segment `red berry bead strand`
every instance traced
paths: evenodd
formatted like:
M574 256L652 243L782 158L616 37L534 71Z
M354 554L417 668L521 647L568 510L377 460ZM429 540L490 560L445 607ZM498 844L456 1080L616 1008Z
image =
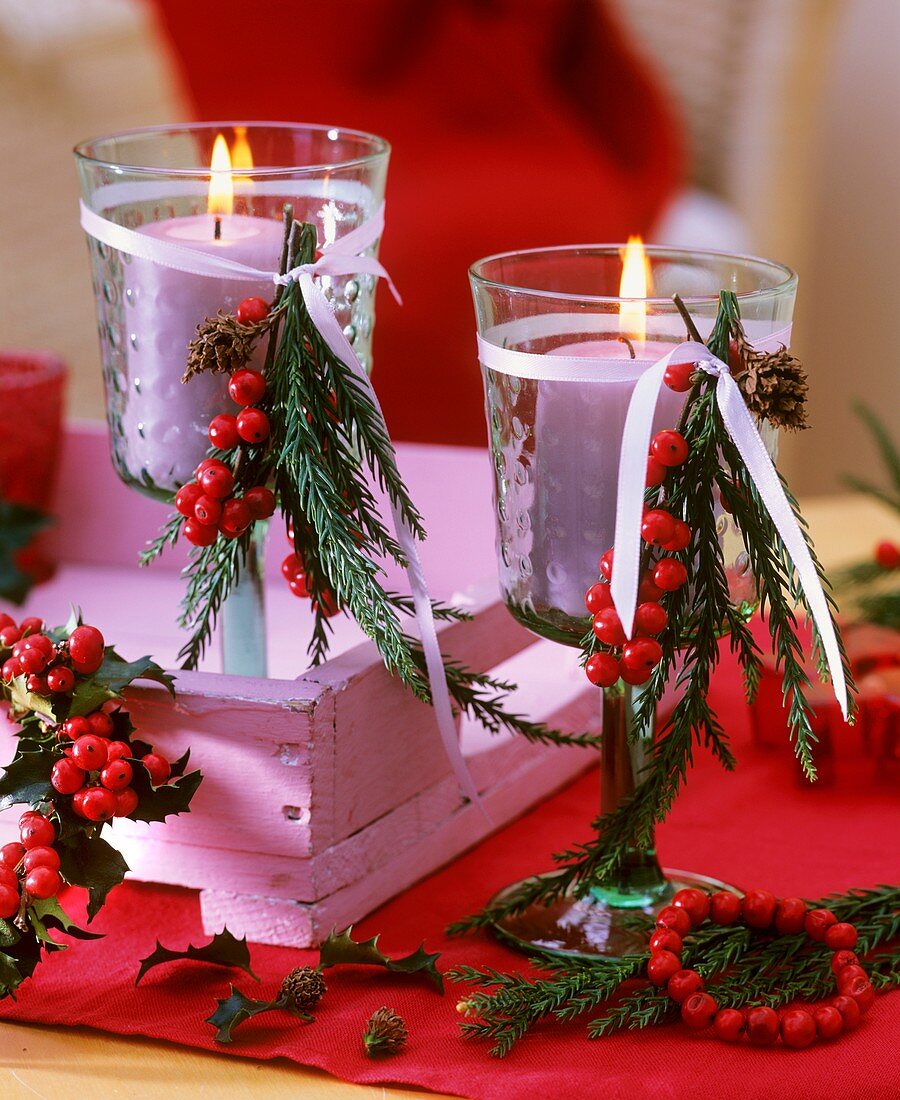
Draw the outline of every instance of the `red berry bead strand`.
M859 936L853 924L841 922L827 909L809 910L803 899L792 897L778 899L769 890L751 889L742 898L725 890L708 895L699 889L689 888L677 891L672 903L657 914L656 928L649 942L648 981L664 990L680 1008L682 1021L693 1030L712 1028L718 1038L731 1043L746 1038L751 1045L768 1046L780 1039L786 1047L802 1049L818 1039L829 1039L855 1027L874 1001L875 992L853 949ZM703 978L697 971L680 966L684 937L707 921L724 926L735 924L740 919L753 930L773 930L780 934L806 934L812 941L824 943L833 952L830 963L838 994L831 1002L809 1008L795 1007L779 1013L769 1006L756 1006L745 1009L721 1008L714 996L705 990Z

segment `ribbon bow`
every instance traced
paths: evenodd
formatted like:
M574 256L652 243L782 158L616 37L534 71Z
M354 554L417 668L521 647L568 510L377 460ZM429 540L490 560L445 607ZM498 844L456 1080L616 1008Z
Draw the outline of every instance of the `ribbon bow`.
M848 715L847 689L840 651L824 591L808 548L780 480L728 364L715 357L703 343L684 342L645 371L637 381L629 404L621 445L614 544L615 567L611 583L611 595L627 638L632 636L640 573L641 527L645 481L645 459L649 449L655 411L666 368L671 364L690 362L716 379L715 397L725 425L790 556L820 637L835 694L845 720Z
M360 254L377 243L384 229L384 203L362 224L334 242L325 244L315 262L297 266L282 274L245 265L217 254L205 253L117 225L93 211L82 201L80 207L82 227L90 236L119 251L194 275L239 280L271 280L276 286L296 282L311 319L332 353L351 369L381 419L386 439L388 435L382 409L367 373L342 330L317 279L324 277L364 273L385 279L398 303L400 298L386 270L375 257ZM409 527L397 506L390 502L396 537L408 563L406 567L425 659L433 707L443 746L462 792L485 812L459 745L432 607L413 531Z

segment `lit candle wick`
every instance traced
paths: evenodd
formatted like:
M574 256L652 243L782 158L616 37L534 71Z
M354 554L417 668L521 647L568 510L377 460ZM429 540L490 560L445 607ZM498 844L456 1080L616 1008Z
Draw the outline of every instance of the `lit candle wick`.
M221 223L221 217L216 216L214 220L214 239L217 241L221 239L222 226Z

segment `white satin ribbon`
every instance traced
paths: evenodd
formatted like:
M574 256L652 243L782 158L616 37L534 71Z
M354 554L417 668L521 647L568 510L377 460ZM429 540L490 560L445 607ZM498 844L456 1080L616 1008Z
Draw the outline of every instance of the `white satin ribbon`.
M716 378L715 396L724 424L791 558L822 643L836 698L847 721L847 689L839 647L825 596L813 561L776 471L729 366L698 342L685 342L674 349L641 375L632 393L623 433L620 457L611 595L627 637L632 636L640 571L641 535L646 466L656 406L666 369L670 364L691 363Z
M311 319L331 352L349 367L384 422L383 412L370 380L336 318L332 308L316 279L324 277L364 273L385 279L398 302L400 298L386 270L375 257L359 254L376 244L384 229L384 203L365 222L339 239L323 246L316 262L300 265L282 274L245 265L216 254L208 254L118 225L92 211L81 201L81 225L88 234L111 248L164 266L200 276L240 280L270 280L278 286L296 281ZM407 572L424 654L433 706L442 744L462 792L488 816L460 749L433 612L414 535L397 505L390 503L397 540L407 560Z

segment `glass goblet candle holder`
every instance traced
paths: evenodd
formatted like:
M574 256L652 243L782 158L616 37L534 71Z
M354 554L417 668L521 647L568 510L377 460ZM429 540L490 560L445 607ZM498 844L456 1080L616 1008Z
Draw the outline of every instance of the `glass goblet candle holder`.
M788 344L797 278L786 267L763 260L723 254L648 248L642 261L654 297L622 296L623 254L620 246L579 246L502 254L479 261L470 271L480 342L485 346L568 359L565 379L544 380L483 366L490 451L493 469L500 588L510 613L535 634L577 648L591 625L584 604L586 589L598 579L598 556L613 544L622 432L633 389L642 373L688 336L672 295L679 294L704 340L713 328L720 289L736 292L747 336L758 348ZM523 947L586 955L616 955L645 948L629 927L629 912L654 912L683 885L714 884L706 876L661 870L653 845L633 852L614 882L594 882L583 896L565 896L547 906L536 905L498 922L500 934ZM607 813L635 791L655 730L636 728L635 706L640 688L620 685L603 692L601 809ZM734 603L749 615L756 605L756 587L741 537L720 505L717 524ZM685 395L662 389L653 430L676 426ZM776 433L763 425L766 444L773 453ZM520 884L514 884L493 900L510 900Z
M315 225L320 244L334 243L369 219L382 205L389 154L389 144L376 136L331 127L274 123L215 123L139 130L86 141L75 148L84 205L98 216L151 238L274 274L279 270L283 244L283 209L290 203L295 219ZM246 297L273 298L273 278L238 278L176 270L141 256L129 255L89 236L112 459L119 476L135 489L166 502L190 479L209 448L208 426L213 415L238 409L228 398L226 374L203 373L182 384L188 348L199 324L220 311L230 315ZM226 603L223 630L226 672L265 675L261 581L255 544L243 580ZM370 367L375 285L372 275L322 278L322 287L346 336L366 366ZM265 341L253 353L262 361Z

